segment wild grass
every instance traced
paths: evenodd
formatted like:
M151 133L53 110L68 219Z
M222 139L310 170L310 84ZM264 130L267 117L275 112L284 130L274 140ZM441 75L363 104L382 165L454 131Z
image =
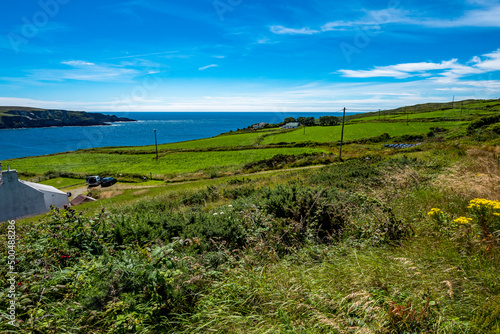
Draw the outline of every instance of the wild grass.
M352 140L378 136L386 132L391 136L399 136L417 134L424 135L429 132L431 127L439 126L448 129L454 129L465 124L461 122L435 122L429 123L411 122L407 125L404 123L395 122L393 123L370 123L346 124L344 130L344 140ZM330 126L324 127L318 126L316 127L307 127L304 135L304 129L300 128L294 131L265 137L261 144L268 144L284 142L302 142L306 141L329 142L335 142L340 141L341 131L341 126Z
M168 174L192 172L214 168L232 171L236 170L246 163L270 158L278 154L298 154L320 152L326 151L319 148L284 148L280 149L257 149L233 151L199 152L181 152L162 155L157 161L154 154L129 154L81 153L72 153L10 160L4 162L16 170L40 174L50 171L64 171L89 175L100 174L116 175L123 174L132 174L149 176L150 173L164 175Z
M248 132L250 133L236 134L229 133L210 138L196 140L157 145L160 151L186 149L216 148L227 147L249 146L255 144L256 140L264 134L260 132ZM110 151L115 152L128 152L141 151L154 153L156 149L154 145L150 145L148 146L120 147L116 148L112 147L108 148L90 149L92 151L105 152Z
M500 247L496 234L482 235L477 223L496 228L500 221L494 213L457 221L457 217L471 217L470 200L477 196L494 200L499 194L498 149L487 142L475 143L472 138L484 128L478 128L464 141L429 140L416 150L385 149L381 144L354 144L344 147L349 159L316 169L265 172L261 174L228 176L151 187L94 189L98 201L81 206L83 213L73 209L57 210L42 217L19 221L16 226L17 282L16 286L18 333L408 333L500 333ZM85 169L84 158L102 168L124 168L136 158L148 158L167 169L168 157L178 156L177 164L203 164L216 166L206 174L221 172L232 154L242 161L278 162L288 158L275 154L287 152L312 152L310 147L215 152L187 152L162 155L157 163L150 154L104 154L74 153L67 156L74 170ZM13 162L33 161L33 168L54 169L62 155L18 160ZM0 293L0 312L4 314L9 301L5 293ZM7 243L7 224L0 224L0 238ZM137 160L130 171L149 166ZM0 331L12 330L2 321ZM275 137L299 135L294 131ZM236 156L254 152L255 156ZM0 271L0 277L5 280L5 271ZM0 265L7 267L5 256Z
M39 183L55 187L59 189L79 186L86 185L86 181L83 179L65 178L60 177L51 179L43 181ZM36 181L36 178L35 180L32 181Z

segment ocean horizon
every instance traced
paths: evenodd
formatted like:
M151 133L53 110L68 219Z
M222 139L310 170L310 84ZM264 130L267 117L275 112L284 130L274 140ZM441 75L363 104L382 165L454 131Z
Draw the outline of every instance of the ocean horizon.
M106 114L134 119L138 122L123 122L113 123L108 126L86 126L35 128L7 129L0 130L0 137L2 141L2 147L0 151L0 161L10 159L44 155L97 147L120 146L138 146L151 145L155 144L154 130L156 130L158 144L178 142L212 137L226 132L238 130L259 122L274 123L279 123L287 117L319 117L327 115L336 116L342 116L342 113L334 112L311 113L289 112L215 112L100 112ZM355 114L351 112L345 115Z

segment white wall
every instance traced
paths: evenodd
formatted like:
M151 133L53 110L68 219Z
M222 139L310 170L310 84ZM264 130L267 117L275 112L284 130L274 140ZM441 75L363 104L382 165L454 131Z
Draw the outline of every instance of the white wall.
M54 192L48 192L40 191L18 181L17 171L13 170L10 171L2 171L3 184L0 187L0 222L11 219L15 219L44 213L50 211L50 204L60 208L69 203L67 195L63 193L59 194Z
M68 196L65 192L64 194L59 194L47 192L44 195L45 206L47 211L50 211L50 206L53 205L56 207L61 208L65 205L69 205L69 201Z
M34 189L19 182L16 171L2 171L3 184L0 188L0 221L4 221L10 219L16 219L22 217L39 214L46 212L44 194Z

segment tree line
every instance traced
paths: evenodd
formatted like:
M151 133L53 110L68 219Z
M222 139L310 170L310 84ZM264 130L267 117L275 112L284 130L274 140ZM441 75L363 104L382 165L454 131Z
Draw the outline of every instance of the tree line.
M289 123L292 122L298 122L306 126L313 126L317 125L328 126L339 125L340 121L339 117L331 116L322 116L317 119L313 117L297 117L299 118L289 117L285 118L283 124Z

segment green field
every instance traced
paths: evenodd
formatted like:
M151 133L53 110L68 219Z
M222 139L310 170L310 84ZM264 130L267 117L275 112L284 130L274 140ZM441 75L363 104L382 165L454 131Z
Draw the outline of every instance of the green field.
M10 160L4 163L22 172L43 173L50 171L69 172L87 174L98 174L102 173L115 174L125 173L146 175L150 173L159 174L165 174L195 172L215 167L225 167L232 166L236 168L247 163L270 158L278 154L297 154L319 152L325 152L325 150L317 148L283 148L279 149L259 149L232 151L198 152L183 152L167 154L156 161L153 154L131 154L75 153Z
M78 185L84 185L86 184L85 179L81 179L67 178L60 177L51 179L43 181L39 183L59 188L63 188L70 187ZM32 180L35 181L37 180Z
M408 119L420 119L443 118L465 118L476 115L482 116L484 115L493 114L496 112L490 112L482 110L468 110L464 108L461 113L460 109L453 109L436 111L424 113L413 113L408 115L402 114L397 115L392 119L398 119L405 120L408 116Z
M380 123L375 123L346 124L344 130L344 140L351 140L378 136L384 133L387 133L392 136L398 136L412 134L425 134L430 131L430 127L434 127L438 126L448 129L453 129L465 124L462 122L430 122L428 123L412 122L407 125L403 122L385 123ZM304 134L303 127L293 131L266 137L261 144L269 144L283 142L299 142L306 141L329 142L339 141L341 134L341 126L325 127L317 126L319 127L307 127Z
M76 194L82 191L98 201L0 225L0 238L4 244L16 239L16 301L17 333L246 333L250 334L271 333L500 333L500 234L500 176L497 149L500 142L500 123L496 117L483 118L466 129L468 122L435 121L457 110L412 114L428 121L348 122L343 135L346 141L388 134L394 137L410 134L423 134L422 145L410 150L386 149L383 142L361 141L346 143L341 161L336 154L321 154L296 157L283 155L337 151L336 145L309 143L297 145L287 143L307 141L333 143L339 141L341 126L303 128L290 131L237 132L195 141L160 145L159 160L155 159L154 147L111 147L3 161L33 180L53 179L41 182ZM115 175L120 182L112 186L87 189L79 176L87 174ZM6 311L12 297L0 292L0 307ZM1 322L0 332L13 332L11 324ZM428 133L431 126L455 131ZM8 270L0 271L0 280L7 281ZM15 226L15 239L10 237L11 225ZM282 142L280 149L267 145ZM154 180L142 181L151 172Z
M158 145L158 150L190 149L217 148L226 147L249 146L255 144L256 140L264 133L256 132L249 132L251 133L228 134L220 135L215 137L196 140L164 144ZM148 146L122 147L117 148L111 147L109 148L93 149L99 151L109 150L116 151L147 151L154 152L156 148L153 144Z
M406 120L407 118L411 120L416 119L435 119L439 120L441 118L463 119L465 120L469 119L473 116L482 116L496 113L495 111L491 111L471 109L464 108L461 113L460 109L455 109L441 110L428 112L414 113L410 113L407 115L404 113L392 114L386 115L382 114L379 119L379 116L369 116L352 120L352 122L356 122L377 121L380 119L380 121L389 120Z

